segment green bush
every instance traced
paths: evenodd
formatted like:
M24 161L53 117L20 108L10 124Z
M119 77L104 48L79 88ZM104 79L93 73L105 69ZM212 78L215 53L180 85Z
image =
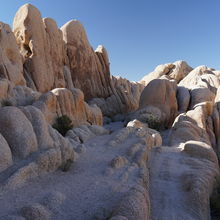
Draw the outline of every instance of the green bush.
M65 172L69 171L73 162L73 160L69 159L61 165L60 169L64 172Z
M72 120L66 115L65 115L58 117L52 127L55 129L64 136L66 136L64 135L68 132L67 131L73 128Z
M142 115L142 120L140 121L147 123L150 129L151 128L157 130L159 130L161 125L160 124L160 119L156 116L150 113L149 113Z
M13 106L12 102L11 101L7 99L3 99L2 101L1 99L1 105L2 107L7 106Z
M210 199L210 203L211 215L213 219L219 219L220 217L220 187L218 187L213 193Z

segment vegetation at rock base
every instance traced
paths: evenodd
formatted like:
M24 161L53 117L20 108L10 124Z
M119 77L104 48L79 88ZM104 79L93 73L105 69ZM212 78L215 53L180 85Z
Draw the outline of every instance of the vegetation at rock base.
M152 114L147 114L145 118L144 117L144 122L148 124L149 128L156 129L154 130L159 130L160 128L160 121L158 117Z
M219 219L220 217L220 187L218 187L213 193L210 199L210 206L212 219Z
M7 106L13 106L13 104L10 100L6 99L2 99L4 100L1 100L1 103L2 107Z
M66 115L61 115L63 116L58 117L52 127L55 129L64 136L66 136L64 135L68 132L67 131L73 128L72 120Z
M73 160L69 159L61 165L60 169L64 172L70 171L68 170L70 169L73 162Z

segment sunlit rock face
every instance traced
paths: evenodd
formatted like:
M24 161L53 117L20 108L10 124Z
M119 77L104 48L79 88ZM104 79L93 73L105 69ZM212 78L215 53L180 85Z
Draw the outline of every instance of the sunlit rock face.
M3 78L7 79L12 82L16 85L25 85L25 80L23 76L23 68L22 57L20 54L18 46L16 43L15 37L9 26L9 25L0 22L0 55L1 53L0 62L0 75L1 79Z
M64 73L63 75L65 61L64 44L62 38L62 34L58 28L55 21L48 18L42 19L41 15L37 8L30 4L26 4L18 10L15 16L13 24L13 30L22 55L24 60L24 68L27 80L30 86L37 89L40 92L46 92L56 87L65 87Z
M86 33L81 23L76 20L72 20L64 25L61 29L63 34L63 38L66 44L67 50L67 54L69 61L70 69L73 81L74 86L81 89L84 93L87 100L95 97L108 97L111 92L110 81L109 63L108 56L106 51L102 46L98 47L96 51L94 51L88 41Z
M172 79L176 81L177 83L181 81L184 77L188 75L188 73L193 69L184 61L177 61L173 63L164 64L157 66L154 71L150 73L143 77L140 81L140 83L146 86L151 80L166 77L166 78L171 80Z
M13 33L8 25L0 22L0 195L0 219L109 219L114 220L179 219L210 219L210 196L219 189L220 127L220 71L204 66L192 68L184 60L157 66L154 71L143 77L140 82L131 82L124 78L112 76L107 51L102 45L95 50L91 47L83 26L78 20L70 20L59 29L52 18L42 18L40 12L32 5L26 4L17 11L14 19ZM60 120L64 117L68 122Z

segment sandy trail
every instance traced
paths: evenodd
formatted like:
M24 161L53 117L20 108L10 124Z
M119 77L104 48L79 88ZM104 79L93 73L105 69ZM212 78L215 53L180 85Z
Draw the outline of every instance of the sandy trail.
M4 219L9 213L15 215L19 214L20 209L25 206L36 203L41 203L48 194L52 192L58 192L64 195L66 198L62 204L53 211L52 219L57 220L61 219L70 220L78 219L77 220L105 219L109 217L112 211L124 195L133 185L138 171L137 167L130 168L127 166L119 169L110 175L107 172L111 160L117 156L125 154L126 147L137 141L134 139L129 139L129 142L126 141L119 146L110 147L107 143L114 138L115 132L109 135L98 136L88 141L85 145L86 151L80 155L79 159L74 163L68 172L63 172L60 170L46 175L33 180L22 187L13 191L10 191L0 196L0 219ZM111 127L112 130L116 130L122 126L117 124L113 127Z

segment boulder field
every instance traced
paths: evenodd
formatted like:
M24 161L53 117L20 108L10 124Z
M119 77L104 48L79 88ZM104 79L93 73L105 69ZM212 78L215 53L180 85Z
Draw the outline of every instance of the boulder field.
M0 193L0 220L50 220L72 219L87 220L95 219L124 220L207 220L220 218L220 189L219 169L220 149L220 71L204 66L193 68L183 61L160 65L152 72L143 77L139 82L131 82L124 78L111 76L107 50L99 45L95 51L90 44L84 26L78 20L71 20L59 28L52 18L43 18L37 8L30 4L25 4L16 12L12 28L8 25L0 22Z

